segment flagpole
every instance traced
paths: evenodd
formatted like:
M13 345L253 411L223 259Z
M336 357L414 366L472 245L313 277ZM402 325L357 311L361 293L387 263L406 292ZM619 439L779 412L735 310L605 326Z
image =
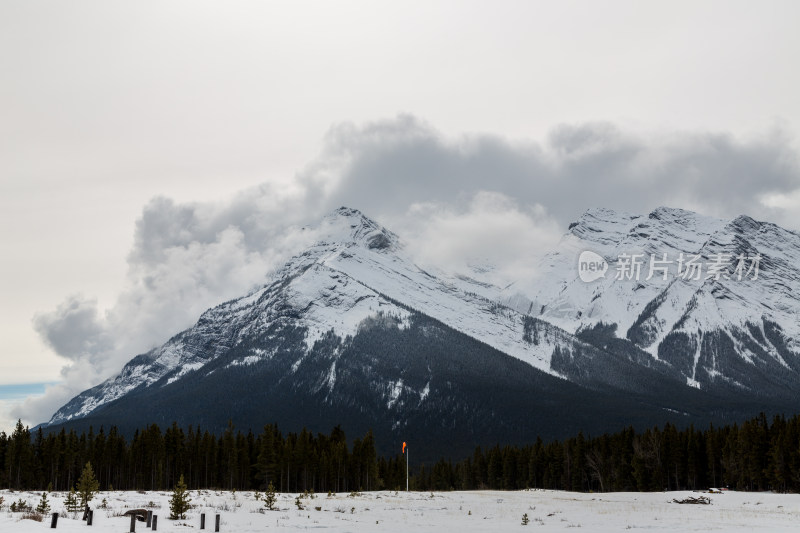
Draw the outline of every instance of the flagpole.
M407 493L409 490L409 457L408 446L406 446L407 469Z

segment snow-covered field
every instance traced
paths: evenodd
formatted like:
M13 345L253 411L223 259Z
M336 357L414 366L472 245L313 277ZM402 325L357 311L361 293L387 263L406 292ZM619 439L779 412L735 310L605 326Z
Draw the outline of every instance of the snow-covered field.
M117 516L130 508L150 507L158 517L158 530L167 532L200 530L200 513L206 513L206 530L214 532L214 515L221 514L221 532L291 531L309 529L348 532L399 532L442 531L474 532L495 531L554 531L575 528L595 532L643 529L658 531L798 531L800 527L800 495L727 492L723 494L706 494L713 502L709 505L681 505L671 501L701 494L691 492L589 494L534 490L515 492L482 491L478 492L411 493L379 492L352 496L342 493L328 497L324 494L301 500L306 509L300 512L295 505L295 495L281 494L278 498L279 511L259 511L261 503L255 501L252 492L191 491L193 508L185 520L169 521L169 492L120 492L100 493L94 504L107 500L108 508L95 510L93 531L125 533L129 530L129 517ZM50 529L50 516L42 522L21 519L21 513L10 513L9 504L22 498L35 507L41 495L35 493L0 491L5 501L0 512L0 532L23 533ZM85 523L67 513L60 518L57 529L63 531L87 531ZM49 496L53 510L63 512L64 493L53 493ZM527 514L530 523L526 526L522 525L522 514ZM145 524L138 521L136 531L146 531Z

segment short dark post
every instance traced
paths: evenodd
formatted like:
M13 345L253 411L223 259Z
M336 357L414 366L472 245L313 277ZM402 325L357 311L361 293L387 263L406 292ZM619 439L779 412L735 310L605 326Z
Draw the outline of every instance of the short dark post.
M59 515L59 513L55 512L56 513L52 513L51 524L51 526L50 527L54 529L57 527L57 523Z
M153 516L153 512L152 510L148 510L147 513L146 523L146 527L149 528L151 527L152 518Z
M92 526L93 524L93 510L89 510L88 513L87 522L87 526Z
M200 528L201 530L205 529L205 513L201 513L200 518Z
M220 530L220 516L221 515L217 514L215 520L215 533L218 533Z
M131 513L130 529L130 533L135 533L136 525L136 515L134 512L132 515Z
M152 531L157 531L157 521L158 517L157 515L153 515L152 520Z

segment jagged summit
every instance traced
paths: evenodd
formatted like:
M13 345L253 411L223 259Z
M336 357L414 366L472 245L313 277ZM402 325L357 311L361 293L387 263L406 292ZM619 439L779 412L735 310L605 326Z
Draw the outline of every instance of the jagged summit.
M319 235L317 244L358 244L373 250L396 250L400 248L400 241L397 235L382 226L356 209L342 206L323 218L317 229Z
M606 208L591 208L584 212L577 221L570 224L568 233L565 237L574 236L580 239L596 242L599 246L615 242L630 229L641 216L613 210Z
M664 220L681 220L690 219L699 215L697 213L684 209L665 206L659 206L652 211L647 215L649 219Z

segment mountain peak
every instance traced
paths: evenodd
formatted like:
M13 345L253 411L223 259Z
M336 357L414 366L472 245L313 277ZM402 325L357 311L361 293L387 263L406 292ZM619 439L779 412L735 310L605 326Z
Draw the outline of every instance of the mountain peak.
M364 219L368 219L359 209L352 208L345 206L341 206L333 211L329 216L330 217L359 218Z
M648 218L658 220L666 220L689 217L698 215L695 212L686 210L679 208L675 208L664 206L659 206L648 214Z
M758 221L747 215L742 214L738 216L730 222L730 226L741 232L748 232L757 231L761 227L765 225L765 223Z
M577 226L593 227L599 224L610 223L614 224L625 223L628 221L640 218L640 215L633 214L608 208L598 207L586 209L578 219L570 225L570 229Z
M577 220L569 225L569 233L581 239L597 244L607 244L619 240L641 216L618 211L606 208L589 208Z
M343 206L336 209L324 218L320 227L320 243L352 243L362 245L372 250L395 250L399 245L399 238L393 233L362 213L357 209Z

